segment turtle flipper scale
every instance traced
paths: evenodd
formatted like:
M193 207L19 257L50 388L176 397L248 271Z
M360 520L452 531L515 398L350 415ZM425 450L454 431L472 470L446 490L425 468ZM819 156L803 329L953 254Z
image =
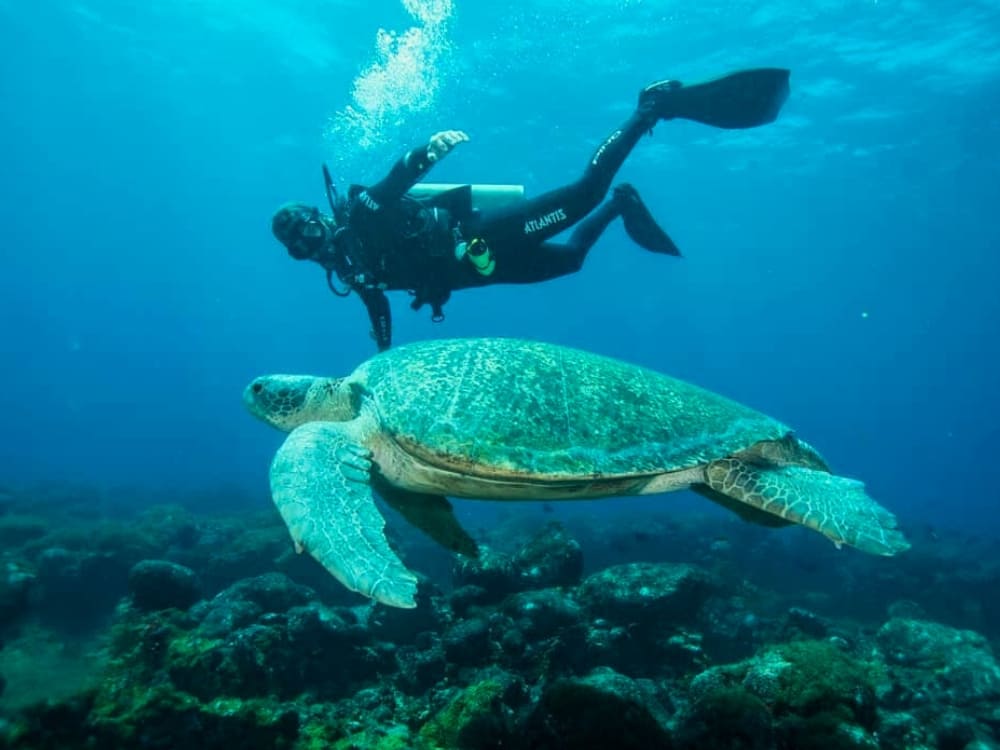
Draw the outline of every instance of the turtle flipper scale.
M869 553L890 556L908 549L910 545L898 529L895 516L866 495L862 482L801 466L763 466L732 458L710 462L705 469L706 484L712 489L753 507L809 527L825 535L837 545L847 544Z
M305 550L348 588L390 606L415 608L416 578L402 563L389 546L384 533L385 520L376 507L370 483L370 463L367 450L353 439L349 423L310 422L292 431L275 456L270 472L272 497L299 551Z

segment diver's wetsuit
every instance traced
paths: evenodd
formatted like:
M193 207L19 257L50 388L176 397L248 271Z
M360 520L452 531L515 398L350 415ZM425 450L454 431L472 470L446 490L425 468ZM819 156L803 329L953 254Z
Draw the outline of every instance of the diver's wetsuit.
M430 304L435 319L442 318L442 307L453 290L499 283L533 283L579 271L590 248L612 220L621 215L626 233L638 246L652 252L678 256L680 252L643 204L635 189L623 183L615 187L613 197L598 207L620 167L643 133L660 120L685 119L724 129L754 128L774 121L788 96L790 70L783 68L756 68L731 72L717 78L689 85L668 79L654 82L640 90L636 111L600 145L577 181L551 192L492 211L475 211L469 186L418 200L407 193L430 170L434 155L440 158L468 136L458 130L435 133L428 144L409 151L380 183L367 188L353 185L346 199L340 201L325 166L324 175L333 216L323 216L316 207L298 203L286 203L272 216L272 232L294 259L315 261L324 267L333 292L343 296L355 290L366 304L380 351L391 344L391 316L385 290L409 290L415 297L412 307ZM553 236L575 225L575 229L564 244L551 242ZM345 286L338 288L333 281L334 273Z
M384 179L369 188L353 186L348 197L347 226L351 239L348 251L353 268L360 272L351 285L366 305L379 349L387 349L391 342L391 312L383 290L407 290L414 294L413 309L430 303L435 319L443 318L441 308L453 290L499 283L534 283L579 271L587 254L609 223L622 212L613 200L594 210L608 192L613 178L641 136L652 128L658 118L639 109L601 144L588 163L581 178L568 185L498 210L485 212L455 212L407 197L406 193L426 175L432 165L425 146L416 147L399 160ZM495 261L495 271L483 276L470 262L456 257L455 244L475 238L485 240ZM547 240L581 221L566 243L554 243Z

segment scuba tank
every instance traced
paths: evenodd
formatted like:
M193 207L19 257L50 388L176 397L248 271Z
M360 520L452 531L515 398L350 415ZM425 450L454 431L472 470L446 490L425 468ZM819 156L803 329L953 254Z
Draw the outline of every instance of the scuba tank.
M454 254L457 261L467 260L480 276L491 276L497 266L491 249L486 239L475 234L481 213L508 208L524 201L525 189L523 185L491 184L417 183L406 193L407 197L428 206L448 211L458 219L458 225L452 229L454 240Z
M448 183L417 183L406 194L414 199L432 202L439 197L456 190L469 189L471 196L471 209L477 211L490 211L507 207L511 204L524 200L525 194L525 189L523 185L506 184L474 184Z

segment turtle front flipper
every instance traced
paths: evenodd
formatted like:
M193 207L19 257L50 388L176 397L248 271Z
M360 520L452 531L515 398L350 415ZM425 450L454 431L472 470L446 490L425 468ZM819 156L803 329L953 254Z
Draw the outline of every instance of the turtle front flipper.
M862 482L799 466L764 466L733 458L712 461L705 468L706 483L711 489L755 508L816 530L828 537L838 546L847 544L869 553L890 556L909 548L909 544L898 529L895 516L866 495Z
M310 422L292 431L275 456L270 473L272 497L299 551L305 550L348 588L388 605L403 608L415 608L416 578L402 563L389 546L384 533L385 520L376 507L370 482L371 464L369 451L353 439L349 423Z

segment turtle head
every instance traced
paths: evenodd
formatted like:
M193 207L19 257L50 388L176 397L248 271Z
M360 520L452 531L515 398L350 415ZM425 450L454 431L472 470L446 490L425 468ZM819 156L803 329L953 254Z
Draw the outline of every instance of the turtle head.
M305 423L316 421L345 421L354 417L349 388L343 386L344 379L301 375L279 375L256 377L245 389L243 395L244 403L250 412L277 429L288 432Z

